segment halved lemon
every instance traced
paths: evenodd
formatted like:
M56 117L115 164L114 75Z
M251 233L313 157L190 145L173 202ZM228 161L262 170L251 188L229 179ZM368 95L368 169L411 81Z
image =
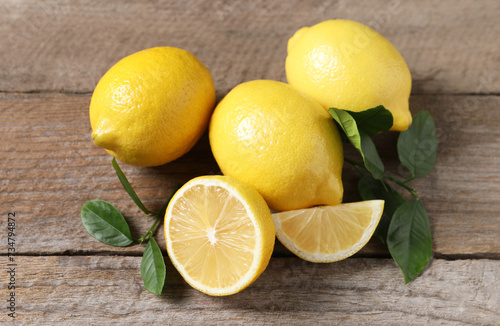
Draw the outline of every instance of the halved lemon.
M332 262L341 260L351 256L358 251L369 241L375 230L382 215L384 204L383 199L366 201L329 206L321 206L272 214L276 229L276 234L281 243L288 249L298 256L310 262Z
M237 293L255 281L267 266L274 248L275 230L270 211L262 196L253 188L235 179L225 176L203 176L191 180L178 190L171 200L166 211L164 228L168 254L173 264L185 280L194 288L209 295L219 296Z

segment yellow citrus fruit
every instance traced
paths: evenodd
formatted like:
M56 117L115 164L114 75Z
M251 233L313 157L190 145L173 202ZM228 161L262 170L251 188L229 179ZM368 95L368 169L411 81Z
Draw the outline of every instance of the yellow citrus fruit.
M123 162L137 166L151 166L162 165L178 158L190 150L199 139L206 128L215 104L215 89L210 71L192 54L185 50L172 47L157 47L141 51L124 58L117 63L104 75L95 88L90 105L90 120L92 128L92 138L95 144L106 149L110 154Z
M173 264L186 281L196 289L210 295L219 296L237 293L254 282L267 266L274 248L275 230L270 211L264 200L255 189L235 179L225 176L202 176L194 179L185 184L172 198L166 211L164 228L168 254Z
M380 220L384 206L384 200L373 200L353 203L349 203L332 206L322 206L299 210L276 213L272 215L275 224L277 237L283 245L299 257L312 262L332 262L344 259L359 251L369 240L373 234Z
M215 158L224 175L232 176L252 186L261 194L272 209L278 211L302 208L323 204L333 205L341 202L343 193L341 177L343 162L343 149L339 133L332 119L319 103L285 83L268 80L255 80L238 85L225 96L215 109L209 127L210 145Z
M306 93L317 100L326 108L332 107L354 111L362 111L380 105L392 112L394 119L392 130L403 131L408 128L412 120L408 101L411 89L411 77L410 72L403 58L394 46L386 39L371 28L360 23L348 20L328 20L310 27L305 27L297 31L288 42L288 55L286 59L286 74L289 84Z

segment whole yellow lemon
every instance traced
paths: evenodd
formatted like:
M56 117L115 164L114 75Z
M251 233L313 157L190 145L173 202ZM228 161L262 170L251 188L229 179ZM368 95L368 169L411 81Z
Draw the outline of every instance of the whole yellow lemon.
M286 59L286 74L288 83L319 101L326 108L332 107L354 111L362 111L382 104L393 114L394 120L392 130L403 131L407 129L412 121L408 100L410 95L411 87L411 76L408 67L403 58L397 50L388 40L371 28L358 22L338 19L325 21L310 27L305 27L297 31L288 42L288 55Z
M180 157L191 149L206 129L215 104L215 89L210 71L192 54L185 50L172 47L157 47L141 51L124 58L117 63L101 78L93 93L90 106L90 120L92 128L92 138L95 144L106 149L108 153L123 162L137 166L155 166L167 163Z
M217 106L212 116L209 128L210 145L215 158L223 174L231 176L252 186L264 197L270 208L279 211L298 209L318 205L333 205L341 203L343 194L343 187L341 179L343 160L343 149L338 130L331 117L318 102L285 83L268 80L255 80L238 85L227 94Z

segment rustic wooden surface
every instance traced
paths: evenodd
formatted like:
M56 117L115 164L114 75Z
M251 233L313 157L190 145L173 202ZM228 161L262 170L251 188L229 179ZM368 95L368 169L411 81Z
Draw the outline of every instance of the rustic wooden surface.
M497 261L485 260L452 261L435 260L421 278L406 286L401 282L398 268L388 259L349 259L332 265L309 263L292 258L273 258L269 266L259 279L249 288L235 295L227 297L210 297L195 290L185 283L170 264L167 265L167 283L161 298L144 290L141 278L137 271L140 267L140 257L108 256L65 256L23 257L19 260L23 267L21 274L23 285L17 295L21 298L19 323L35 325L41 321L47 325L86 325L92 323L96 325L173 324L195 325L232 324L244 325L255 324L277 325L304 324L359 324L363 321L371 325L456 325L467 324L494 325L498 320L498 303L500 299L500 290ZM0 321L7 321L6 315L2 313Z
M500 3L496 1L291 1L174 1L162 3L147 1L59 1L10 0L0 2L0 219L2 270L7 270L7 213L17 213L16 255L17 317L14 323L7 315L7 309L0 310L0 322L24 325L131 324L333 324L498 325L500 321L500 160L500 51ZM251 287L229 298L212 298L190 288L168 262L167 283L161 298L144 290L139 270L142 247L115 248L101 244L87 234L80 222L80 207L88 200L97 198L110 201L123 211L136 238L146 232L151 222L142 217L119 183L110 164L110 156L91 143L88 109L92 90L103 73L121 57L147 47L167 45L185 48L199 57L212 70L219 99L240 82L261 78L285 81L286 42L297 28L333 18L354 19L376 28L400 50L412 71L413 87L410 106L413 113L429 109L436 122L439 144L438 159L434 171L426 178L413 182L429 212L434 244L432 265L415 281L405 287L401 274L381 244L375 238L353 258L334 264L311 264L298 259L278 243L268 269ZM204 136L191 152L175 162L157 168L135 168L121 165L147 207L158 208L176 185L199 175L220 173ZM391 173L402 174L394 155L397 133L387 133L375 139ZM343 173L347 201L358 200L355 188L356 174L347 167ZM2 271L0 301L8 300L8 274ZM160 231L157 236L161 248L166 247Z

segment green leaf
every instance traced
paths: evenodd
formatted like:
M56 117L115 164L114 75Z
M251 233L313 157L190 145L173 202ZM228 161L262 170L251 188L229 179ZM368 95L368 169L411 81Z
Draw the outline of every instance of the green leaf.
M114 156L112 160L112 165L115 170L118 177L121 183L129 195L133 200L138 207L145 213L149 215L149 214L153 214L153 212L149 211L143 204L133 189L125 175L122 171L117 162Z
M356 122L358 130L363 131L371 137L381 132L388 131L392 127L393 123L393 117L392 113L383 106L379 104L379 106L362 111L357 112L353 111L346 111L353 117Z
M400 133L397 144L398 155L401 162L415 177L424 177L430 173L435 164L438 144L436 136L435 124L431 116L428 111L421 111L413 117L413 121L408 130Z
M387 239L388 248L393 258L402 271L406 284L415 279L424 269L430 260L432 253L432 242L430 224L426 211L422 203L419 199L410 199L401 205L394 214L390 224Z
M372 140L369 135L361 131L359 133L360 137L361 147L361 154L363 158L365 166L372 174L375 179L382 179L384 176L384 165L380 158L376 148Z
M105 201L99 200L92 200L83 205L81 212L81 219L84 226L88 233L102 243L114 246L121 247L127 246L133 243L129 227L119 210L111 204Z
M150 235L148 243L146 246L141 263L141 273L142 277L145 287L148 291L157 295L161 295L164 285L166 274L166 268L163 256L159 247L154 239Z
M376 180L372 176L366 175L358 181L358 190L361 197L364 200L383 199L385 202L383 214L374 234L385 244L387 243L387 235L392 216L398 207L405 202L405 199L388 184L380 180Z
M360 153L362 155L365 166L373 175L377 179L383 179L384 166L379 156L375 146L372 140L368 134L358 129L355 119L346 111L330 107L329 112L349 140Z
M340 128L341 134L343 133L348 140L357 150L361 152L361 142L359 133L357 125L355 120L347 111L334 108L330 108L328 112L329 112Z

